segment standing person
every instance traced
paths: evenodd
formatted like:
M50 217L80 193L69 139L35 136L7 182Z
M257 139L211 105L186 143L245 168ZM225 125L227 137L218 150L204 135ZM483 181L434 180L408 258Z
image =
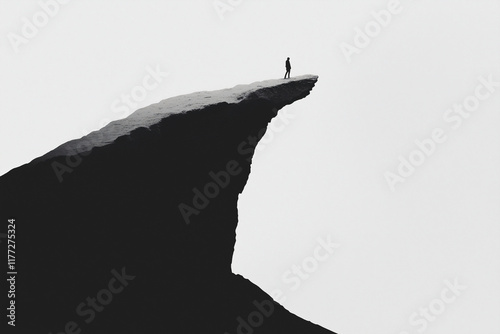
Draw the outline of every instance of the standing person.
M286 70L286 72L284 78L285 80L288 74L288 78L290 78L290 73L291 69L290 58L288 57L285 64Z

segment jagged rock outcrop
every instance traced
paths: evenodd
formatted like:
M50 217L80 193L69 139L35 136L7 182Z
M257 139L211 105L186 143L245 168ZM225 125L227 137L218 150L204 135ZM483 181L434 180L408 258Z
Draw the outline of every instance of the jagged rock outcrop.
M124 333L221 334L227 333L320 334L331 332L291 314L255 285L230 270L235 241L235 230L238 222L237 199L248 179L255 143L250 137L260 139L270 121L282 107L308 95L318 78L310 75L286 80L271 80L214 92L201 92L168 99L137 111L125 119L113 122L81 139L70 141L43 156L0 177L1 219L16 218L17 293L16 294L16 332L25 334L36 333Z

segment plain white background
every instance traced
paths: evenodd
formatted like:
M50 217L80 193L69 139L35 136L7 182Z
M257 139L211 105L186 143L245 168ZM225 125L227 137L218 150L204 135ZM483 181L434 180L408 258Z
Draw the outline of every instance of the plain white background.
M179 94L232 87L238 84L283 77L285 57L291 57L292 75L319 74L319 81L310 96L287 107L288 123L280 127L277 118L255 156L249 181L239 201L239 222L233 268L269 293L281 289L283 305L295 314L340 333L498 333L500 329L500 150L500 88L482 102L456 130L442 119L447 109L473 95L482 75L500 81L500 1L488 0L400 0L397 14L348 60L341 48L342 43L354 44L357 32L375 19L371 12L386 9L390 1L254 1L220 1L231 8L221 14L214 6L215 1L175 1L75 0L60 6L58 12L15 49L12 34L20 36L27 21L42 10L38 1L1 1L0 6L0 113L0 175L35 158L69 140L77 138L121 116L111 106L141 84L149 68L158 68L169 74L130 111ZM417 147L414 141L429 138L434 128L442 128L448 138L392 192L383 174L397 171L399 155L407 158ZM324 262L311 260L319 239L329 237L341 245ZM447 279L467 287L450 303L439 302ZM293 277L289 270L305 263L310 271L297 288L283 277ZM409 318L424 319L419 312L431 306L437 313L426 321L427 328L410 323Z

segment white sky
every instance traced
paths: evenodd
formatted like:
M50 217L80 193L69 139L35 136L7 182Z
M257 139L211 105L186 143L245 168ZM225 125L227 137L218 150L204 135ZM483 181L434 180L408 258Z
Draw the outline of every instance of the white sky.
M8 38L9 33L22 35L23 17L31 19L41 10L38 1L0 1L0 113L0 174L31 160L65 142L101 127L105 122L171 96L202 90L219 89L283 76L286 56L292 59L292 75L319 74L319 81L310 96L286 108L290 116L288 125L270 133L255 157L250 178L239 204L240 218L233 270L252 280L269 293L280 288L285 294L284 306L298 315L340 333L492 333L500 332L500 172L500 86L456 130L443 120L444 111L474 95L480 76L500 79L500 1L490 0L400 0L399 13L348 63L340 48L342 42L353 44L356 29L374 21L371 12L387 8L389 1L277 1L233 0L234 7L220 18L211 0L189 1L74 0L60 6L59 11L15 52ZM434 128L442 128L447 138L393 193L383 175L386 171L396 172L399 154L407 158L417 147L413 141L429 138ZM329 236L341 246L294 290L281 278L293 264L299 265L313 255L318 239ZM414 317L421 325L410 324L409 317L421 307L437 307L447 279L468 287L423 329L423 315ZM155 67L169 74L132 109L120 104L121 94L130 94ZM123 106L119 114L111 104Z

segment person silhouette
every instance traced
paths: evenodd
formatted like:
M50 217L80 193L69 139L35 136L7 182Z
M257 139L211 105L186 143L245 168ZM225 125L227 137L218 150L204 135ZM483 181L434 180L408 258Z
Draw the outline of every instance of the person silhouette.
M290 77L290 73L291 69L290 58L288 57L285 63L286 71L284 78L285 80L287 76L287 74L289 79Z

